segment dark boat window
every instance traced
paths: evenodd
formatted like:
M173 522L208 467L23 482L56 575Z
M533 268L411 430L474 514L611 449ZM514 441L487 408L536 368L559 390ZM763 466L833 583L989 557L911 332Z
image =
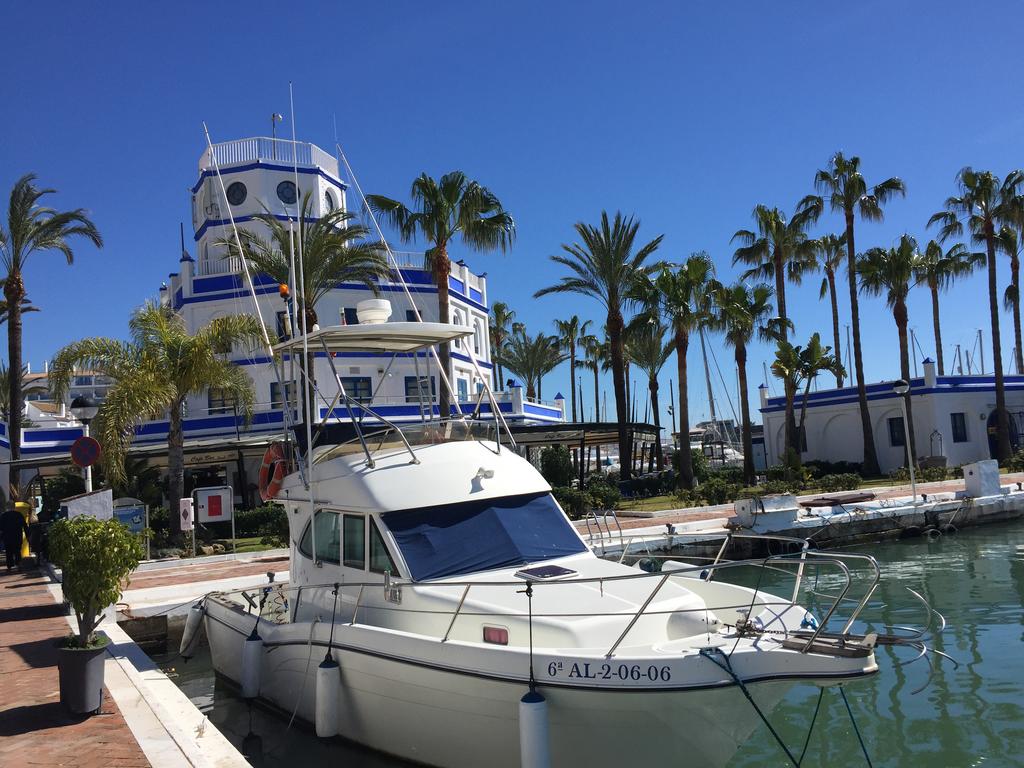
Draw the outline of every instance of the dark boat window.
M360 515L351 515L345 514L343 525L344 529L343 542L343 563L346 568L365 569L366 565L365 518Z
M393 534L414 580L427 580L520 565L585 552L586 548L549 493L537 493L385 513L381 519Z
M398 576L398 570L391 556L375 521L371 520L370 533L370 561L369 568L371 572L382 573L388 573Z
M317 560L335 564L340 562L339 556L341 542L340 537L339 516L336 512L324 511L318 511L315 516ZM300 552L307 558L311 558L312 544L312 532L310 526L307 522L299 547Z

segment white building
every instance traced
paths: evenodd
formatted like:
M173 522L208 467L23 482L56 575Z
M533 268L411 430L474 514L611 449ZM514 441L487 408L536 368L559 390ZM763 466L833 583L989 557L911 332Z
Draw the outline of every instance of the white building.
M924 360L924 377L911 379L912 418L918 460L930 459L951 467L994 457L995 405L994 375L959 375L937 376L934 361ZM810 394L804 432L804 460L861 462L863 449L860 414L856 386L815 391ZM899 396L894 393L891 381L867 385L867 396L877 455L882 473L904 466L904 426ZM783 397L769 397L763 384L760 393L768 465L780 464L783 455L785 402ZM1019 445L1024 423L1024 376L1006 375L1005 380L1006 403L1010 418L1010 441L1015 451ZM797 395L796 416L799 422L801 398Z
M253 218L266 210L283 222L296 217L304 195L311 192L315 216L347 204L347 186L340 178L337 160L314 144L265 138L250 138L213 145L227 199L222 191L209 149L200 156L197 180L191 191L191 215L195 256L182 252L178 269L160 289L160 301L179 312L192 332L216 317L256 311L239 260L228 256L228 249L219 243L232 237L229 212L238 226L266 235L268 227ZM245 425L223 393L216 389L190 398L186 404L185 437L215 446L216 441L279 435L283 427L285 398L295 405L293 386L283 394L263 349L232 350L232 360L247 370L255 386L257 406L253 421ZM369 403L381 416L395 422L421 419L421 393L433 392L436 413L436 396L442 385L432 359L361 353L343 355L334 361L348 394ZM452 344L449 376L458 404L468 413L475 408L482 383L463 344L468 344L485 378L494 378L488 328L489 303L486 275L473 273L462 261L455 261L449 281L451 322L475 328L473 339ZM424 322L438 320L437 289L431 274L424 266L422 253L396 253L405 287L395 275L377 285L380 297L391 300L393 321L416 320L409 293ZM529 400L518 386L494 396L509 424L557 423L564 420L564 401ZM321 326L357 322L356 305L375 294L361 283L343 283L330 292L316 307ZM22 457L66 456L69 445L82 432L78 427L65 430L24 430ZM253 275L263 319L281 336L286 335L285 307L276 283L264 275ZM137 430L136 447L166 443L168 424L166 420L143 423ZM328 402L334 393L333 374L322 350L315 359L315 380L323 383ZM101 400L109 383L83 376L80 388ZM0 424L0 459L6 459L9 446L5 424ZM349 421L348 410L335 407L330 420ZM242 485L229 466L225 482ZM317 420L327 415L327 404L319 402ZM485 402L480 409L481 417L491 416L491 406ZM6 472L0 481L6 493ZM299 183L294 184L296 161Z

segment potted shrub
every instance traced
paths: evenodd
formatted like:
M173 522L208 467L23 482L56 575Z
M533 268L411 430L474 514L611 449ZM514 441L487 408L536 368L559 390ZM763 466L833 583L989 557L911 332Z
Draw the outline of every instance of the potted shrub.
M78 632L62 640L58 661L61 702L71 711L78 714L96 712L102 700L104 654L109 639L96 631L104 610L121 598L123 581L137 566L143 555L143 548L139 538L116 520L101 521L89 516L81 516L71 520L62 520L52 525L49 536L50 559L62 568L63 594L76 616Z

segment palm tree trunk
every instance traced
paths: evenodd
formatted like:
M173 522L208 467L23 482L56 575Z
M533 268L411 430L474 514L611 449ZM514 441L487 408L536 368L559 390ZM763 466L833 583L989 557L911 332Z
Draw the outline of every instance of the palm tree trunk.
M939 375L944 375L944 365L941 336L939 305L938 288L937 283L932 282L929 286L931 297L936 354L937 369Z
M183 433L182 400L174 400L170 408L168 440L168 476L169 504L172 512L171 517L175 520L171 530L178 536L182 533L180 515L176 514L179 500L184 497L184 458Z
M533 400L536 396L536 391L534 385L534 381L531 379L527 379L526 393L526 397Z
M693 485L693 472L692 457L689 442L688 388L687 367L688 333L682 329L677 329L675 333L675 349L677 361L677 373L679 393L678 402L678 421L680 453L679 472L677 479L677 487L681 489L691 489Z
M631 473L630 450L627 426L629 418L626 375L623 342L623 318L617 306L608 310L607 325L609 336L617 420L620 472L620 479L629 480Z
M445 244L439 244L434 255L434 275L438 291L439 322L443 324L450 324L450 308L449 279L451 267ZM450 418L451 410L450 393L444 383L444 379L450 380L451 375L450 352L449 343L440 343L438 347L438 355L443 376L442 380L438 382L438 397L440 418L445 419Z
M787 313L785 291L785 279L784 264L780 256L776 255L774 258L774 268L779 317L784 321L787 320ZM782 323L782 336L783 340L788 340L788 329L785 322Z
M997 275L994 228L992 222L987 221L984 228L987 251L988 283L991 321L995 383L995 394L997 418L997 458L1000 463L1004 463L1010 458L1011 452L1009 433L1008 415L1005 404L1005 387L1002 361L997 284Z
M649 379L649 386L651 401L651 405L653 412L653 420L655 428L656 444L654 447L654 453L656 456L656 465L659 472L663 470L664 466L664 460L662 450L662 443L660 433L660 418L658 398L659 385L656 378Z
M1021 318L1020 313L1019 258L1014 253L1011 257L1011 285L1013 289L1013 305L1012 307L1014 326L1016 361L1016 371L1018 375L1024 374L1024 363L1022 345Z
M22 322L21 303L25 294L24 285L20 271L14 269L8 274L4 289L4 293L8 308L9 402L8 435L10 449L10 459L12 463L9 468L10 500L20 499L20 470L15 463L20 457L23 398L22 389Z
M899 301L892 310L897 325L899 338L901 378L909 384L911 381L908 330L908 315L905 302ZM916 466L917 452L912 410L911 392L909 388L907 393L904 397L907 421L907 431L909 435L909 444L905 446L906 458L908 469L911 465L911 461Z
M854 214L852 208L845 211L846 224L847 264L851 311L851 320L854 358L859 407L861 420L863 444L863 474L867 477L880 475L880 471L868 406L865 381L860 333L859 314L856 273L856 255L854 239Z
M787 454L783 459L783 463L787 468L787 476L789 476L788 468L800 465L800 452L796 437L794 404L795 396L795 389L787 382L784 387L785 409L785 420L784 429ZM774 268L779 317L783 321L781 327L782 341L788 341L787 313L785 291L785 266L780 256L776 255L774 259Z
M830 297L832 315L834 343L833 346L836 359L842 365L842 358L840 342L839 317L835 276L834 271L827 271L827 275ZM837 388L843 388L844 378L841 373L836 373Z
M737 344L735 350L735 360L738 368L741 406L743 453L744 455L743 466L744 482L751 487L756 481L753 458L746 366L746 349L744 344Z
M571 400L571 408L572 420L575 424L577 418L576 377L576 360L575 343L570 350L570 378Z
M786 478L792 478L794 469L800 465L801 459L796 431L795 412L795 398L796 388L792 373L785 377L783 382L785 402L785 437L786 453L783 457L782 463L786 470Z
M593 360L594 384L594 391L595 395L594 406L594 423L601 422L599 381L599 361L596 353ZM595 466L600 474L601 458L601 447L598 443L595 447Z

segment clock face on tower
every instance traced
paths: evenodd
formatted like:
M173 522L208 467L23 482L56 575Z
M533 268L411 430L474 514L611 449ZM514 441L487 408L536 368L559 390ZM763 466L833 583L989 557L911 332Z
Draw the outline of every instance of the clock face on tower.
M297 193L295 185L292 181L283 181L277 185L276 191L279 198L284 204L289 205L294 204L297 199Z
M240 182L234 182L228 186L226 193L227 198L229 203L234 206L242 205L247 197L247 190L245 185Z

